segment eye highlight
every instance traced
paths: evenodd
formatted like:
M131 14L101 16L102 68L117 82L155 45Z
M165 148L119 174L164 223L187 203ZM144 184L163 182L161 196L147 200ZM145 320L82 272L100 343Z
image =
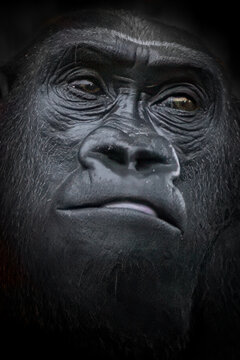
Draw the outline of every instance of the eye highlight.
M189 111L189 112L197 110L198 106L196 102L188 96L181 95L179 96L170 96L162 103L164 107L165 106L169 107L173 109L184 111Z

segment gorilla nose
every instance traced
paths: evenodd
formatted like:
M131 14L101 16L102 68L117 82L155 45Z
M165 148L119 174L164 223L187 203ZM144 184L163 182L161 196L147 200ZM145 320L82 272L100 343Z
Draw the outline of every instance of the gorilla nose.
M113 171L134 171L138 173L152 173L160 171L171 173L172 177L178 176L179 172L179 163L174 149L170 143L163 137L155 134L140 133L140 132L126 134L122 131L108 126L105 126L90 133L81 146L79 154L79 160L83 167L88 168L97 168L99 164L103 165Z

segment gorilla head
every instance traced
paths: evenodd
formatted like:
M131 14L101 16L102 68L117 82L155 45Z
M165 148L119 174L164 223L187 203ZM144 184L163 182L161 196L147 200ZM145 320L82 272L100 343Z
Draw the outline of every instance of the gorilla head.
M18 321L26 328L35 327L55 333L69 333L78 342L100 339L107 354L111 342L139 357L143 348L151 348L153 353L173 356L186 346L194 316L194 299L197 292L200 298L199 282L222 231L232 221L237 205L239 126L237 120L237 108L221 66L199 41L183 31L121 11L86 11L58 20L42 37L20 56L2 69L4 88L0 111L0 151L1 155L0 206L1 229L0 258L0 273L2 313L8 324Z

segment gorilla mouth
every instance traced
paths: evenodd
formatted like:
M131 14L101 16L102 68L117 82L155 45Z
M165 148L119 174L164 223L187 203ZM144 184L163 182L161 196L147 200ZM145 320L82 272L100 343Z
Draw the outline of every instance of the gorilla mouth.
M154 208L151 203L139 200L133 199L113 199L115 200L106 201L98 203L86 203L83 205L76 205L60 207L57 208L58 211L80 211L86 209L109 209L114 210L114 209L130 211L136 212L149 216L149 217L158 219L167 223L173 227L176 228L182 232L183 231L181 221L180 219L162 208L154 206Z
M102 206L102 207L111 208L120 208L129 209L141 212L151 216L153 216L157 218L158 216L155 210L149 206L143 204L126 201L118 201L110 203L109 203Z

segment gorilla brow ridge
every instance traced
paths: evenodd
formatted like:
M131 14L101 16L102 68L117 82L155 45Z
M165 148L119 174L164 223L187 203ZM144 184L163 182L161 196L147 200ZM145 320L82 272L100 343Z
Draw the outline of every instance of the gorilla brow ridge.
M191 58L187 59L190 60L193 66L199 69L200 67L210 73L218 73L217 77L219 80L222 78L221 74L221 70L215 60L212 56L204 52L199 50L195 50L191 48L175 42L162 41L143 41L134 37L129 36L126 34L113 30L111 30L110 34L113 35L113 41L117 38L137 44L142 46L163 47L174 50L178 50L185 54L189 54L191 51ZM101 46L105 44L107 40L103 40L102 43L94 39L89 40L82 38L77 42L75 41L71 43L63 44L59 44L56 51L53 46L53 52L45 55L50 56L54 56L58 55L64 51L66 51L66 48L74 48L86 45L86 46L91 47L98 51L102 51L106 54L109 53L112 57L112 52L111 48L107 49ZM97 34L102 31L109 33L106 28L94 28L93 34ZM56 42L56 33L46 40L48 42ZM182 56L172 57L172 59L177 60L176 65L180 64ZM90 35L90 29L86 29L88 30L83 30L83 34ZM72 35L72 29L67 29ZM65 40L66 38L66 30L64 33ZM58 32L61 38L61 31Z

